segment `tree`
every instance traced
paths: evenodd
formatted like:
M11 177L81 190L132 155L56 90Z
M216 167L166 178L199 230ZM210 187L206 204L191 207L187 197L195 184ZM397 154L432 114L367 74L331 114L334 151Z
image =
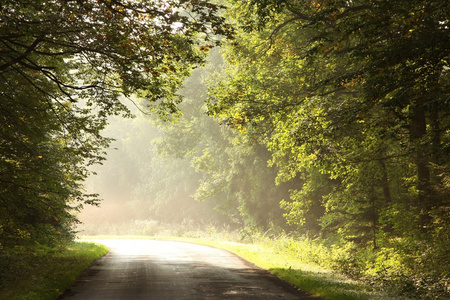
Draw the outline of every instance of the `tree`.
M196 186L195 199L205 205L215 206L218 211L227 216L226 222L234 227L267 229L286 227L278 202L288 196L289 184L274 185L276 169L267 165L270 154L264 146L251 139L250 135L239 134L222 125L220 120L215 120L211 117L206 115L205 103L208 83L217 79L217 72L223 62L220 53L213 50L210 54L210 63L204 68L195 70L180 92L186 98L180 107L184 113L172 124L162 124L161 128L165 133L158 146L161 153L170 157L182 158L190 162L200 181Z
M309 1L302 3L291 1L245 1L242 5L247 16L246 31L255 30L271 26L270 34L264 33L273 49L291 31L301 35L303 44L297 43L294 48L315 71L320 70L320 78L311 74L309 68L302 67L301 71L313 84L301 86L301 91L321 97L321 102L331 99L327 114L335 125L349 124L355 119L367 122L369 118L378 129L381 139L390 134L395 135L394 141L402 143L405 147L400 153L392 154L410 156L416 165L415 186L418 192L417 202L413 204L421 215L422 225L427 226L431 221L428 214L433 208L445 205L443 195L439 196L433 190L438 176L447 176L440 173L443 169L439 167L433 171L432 165L444 166L449 161L445 154L448 147L448 137L445 133L449 127L448 112L449 44L448 25L449 3L440 1L363 1ZM333 108L340 97L344 102L340 109ZM353 93L356 97L341 97Z
M7 245L34 242L47 243L45 239L55 239L61 226L67 234L75 220L69 212L71 208L83 203L94 203L93 198L83 193L80 184L88 174L87 167L104 159L104 149L110 140L100 135L109 115L131 115L118 96L136 94L146 100L145 106L163 115L177 111L176 105L181 99L176 96L177 89L192 67L203 61L205 51L219 42L214 36L230 34L218 11L223 7L204 1L113 1L109 0L91 1L24 1L8 0L0 3L0 85L2 132L0 170L1 191L0 228L0 244Z
M449 98L449 3L435 0L425 1L248 1L231 1L230 15L236 24L243 24L233 40L227 46L224 79L217 82L210 96L210 113L221 118L238 131L252 132L272 153L271 161L278 169L278 181L288 181L298 177L302 178L290 199L283 202L289 221L303 225L311 212L324 235L335 234L364 248L369 243L375 248L388 248L398 252L412 273L433 274L437 279L445 272L436 261L444 261L450 240L441 230L448 225L449 191ZM420 259L411 259L420 253L427 253Z

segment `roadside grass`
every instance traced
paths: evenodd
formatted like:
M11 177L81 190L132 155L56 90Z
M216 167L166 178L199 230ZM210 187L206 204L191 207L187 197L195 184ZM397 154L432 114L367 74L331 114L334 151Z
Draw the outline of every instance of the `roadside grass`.
M330 300L376 300L407 299L375 288L361 282L349 279L326 267L328 259L320 256L330 255L326 252L311 253L313 245L293 243L289 240L273 240L266 238L259 238L247 243L230 241L230 236L228 232L225 236L218 234L206 237L184 237L158 235L154 236L134 235L112 236L87 236L82 238L93 239L99 242L103 239L148 239L181 241L212 246L230 251L259 267L268 270L281 279L297 287L301 290L321 299ZM239 240L236 236L234 240Z
M198 243L212 246L230 251L259 267L267 270L281 279L297 287L301 290L319 298L329 300L389 300L394 299L393 296L376 290L362 282L351 280L311 261L297 257L289 248L280 249L280 245L275 245L277 242L262 239L253 242L249 244L187 238L176 238L176 240ZM402 299L399 297L395 297L395 299Z
M106 254L109 250L103 245L97 244L90 242L75 242L71 246L64 248L53 248L35 247L32 249L17 249L6 251L0 249L0 299L17 300L55 300L72 284L81 273L97 259Z

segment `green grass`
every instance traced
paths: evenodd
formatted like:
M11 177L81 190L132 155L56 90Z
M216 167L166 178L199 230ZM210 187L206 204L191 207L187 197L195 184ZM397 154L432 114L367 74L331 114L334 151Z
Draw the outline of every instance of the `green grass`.
M341 275L335 273L331 270L303 259L295 258L289 250L282 251L271 243L256 242L251 244L231 243L220 241L216 241L192 239L180 239L186 241L204 244L228 250L234 253L259 267L268 270L283 280L310 294L324 299L341 300L352 300L393 299L392 296L386 295L375 291L370 287L365 285L361 282L350 280Z
M268 270L283 280L288 282L296 286L301 290L318 297L322 299L339 300L378 300L405 299L398 296L393 296L381 291L378 291L362 282L351 280L335 272L329 268L325 267L327 263L327 258L322 256L331 255L323 249L318 253L314 253L314 247L306 243L302 245L284 240L257 239L251 243L241 243L226 241L217 236L211 238L171 237L157 236L157 237L125 235L126 236L104 236L84 237L96 239L124 238L170 240L181 241L212 246L230 251L263 269Z
M70 247L59 249L53 249L38 247L31 249L16 249L13 251L0 251L0 299L19 300L53 300L59 297L76 279L86 268L92 264L94 260L106 254L108 250L105 246L88 242L76 242Z

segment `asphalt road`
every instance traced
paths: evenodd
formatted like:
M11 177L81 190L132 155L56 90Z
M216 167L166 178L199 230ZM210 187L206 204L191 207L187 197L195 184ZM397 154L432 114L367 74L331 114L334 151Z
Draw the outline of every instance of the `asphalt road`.
M265 270L260 269L229 252L211 247L171 241L137 240L121 240L100 240L111 250L108 254L99 260L89 269L77 281L60 299L69 300L137 300L146 299L165 300L191 299L195 300L206 299L317 299L303 294L288 284L283 282Z

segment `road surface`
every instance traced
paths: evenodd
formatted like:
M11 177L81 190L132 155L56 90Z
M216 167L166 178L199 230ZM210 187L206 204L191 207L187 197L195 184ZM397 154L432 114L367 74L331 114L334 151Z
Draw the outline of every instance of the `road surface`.
M155 300L212 299L317 299L306 295L280 280L266 271L258 268L229 252L211 247L171 241L135 240L119 239L115 240L100 240L111 250L108 254L99 260L78 279L74 285L59 299L70 300L132 300L155 299Z

